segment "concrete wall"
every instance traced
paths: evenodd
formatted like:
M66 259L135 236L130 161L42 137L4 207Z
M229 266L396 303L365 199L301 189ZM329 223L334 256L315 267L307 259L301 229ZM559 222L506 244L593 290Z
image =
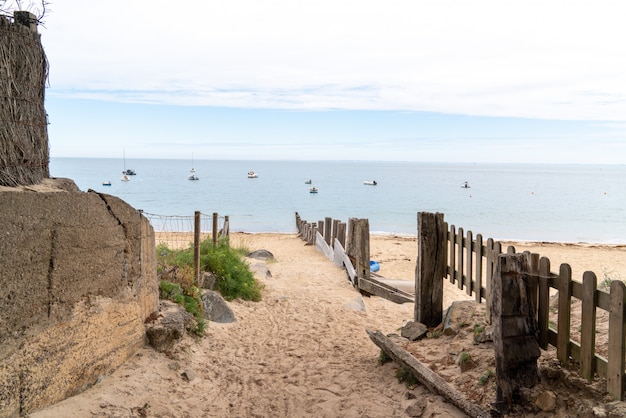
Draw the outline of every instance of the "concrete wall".
M129 358L144 342L144 319L158 309L158 289L153 229L146 218L119 198L94 192L80 192L72 181L47 179L40 185L16 188L0 187L0 417L17 416L42 408L79 392L94 384L100 376L107 375Z

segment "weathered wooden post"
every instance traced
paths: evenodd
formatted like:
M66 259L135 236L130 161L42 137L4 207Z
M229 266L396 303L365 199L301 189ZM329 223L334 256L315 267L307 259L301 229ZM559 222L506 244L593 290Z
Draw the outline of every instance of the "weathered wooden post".
M443 213L418 212L418 253L415 277L415 300L414 317L415 321L431 327L437 326L442 322L443 310L443 281L445 276L446 258L446 235L447 231Z
M213 213L212 224L212 241L214 246L217 246L218 230L218 213Z
M325 218L324 227L324 232L323 236L325 241L328 246L332 246L332 240L331 242L332 236L332 219L331 217L327 217Z
M502 254L497 258L492 284L492 315L494 348L495 352L497 392L495 407L502 413L506 413L512 405L513 394L521 387L532 387L538 383L539 379L537 360L540 354L537 336L538 331L533 296L533 289L528 258L523 254Z
M349 237L347 245L346 253L350 259L355 269L358 278L362 278L368 280L370 279L370 265L369 267L370 255L369 228L369 223L368 219L364 219L350 218L348 230Z
M201 223L201 215L200 211L195 211L194 214L194 282L197 286L201 285L199 281L200 275L200 245Z
M346 223L342 222L341 221L338 225L337 232L337 239L343 248L345 249L346 239Z

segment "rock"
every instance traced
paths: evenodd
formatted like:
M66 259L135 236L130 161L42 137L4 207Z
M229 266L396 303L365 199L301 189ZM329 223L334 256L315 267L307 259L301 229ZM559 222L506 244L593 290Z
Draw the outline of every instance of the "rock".
M444 335L455 335L461 327L468 326L474 323L474 314L478 305L475 301L471 301L454 301L445 312L443 324L443 331Z
M428 331L427 326L419 322L409 321L401 329L401 336L406 338L412 341L415 341L424 337Z
M220 294L211 290L205 290L202 295L201 298L203 306L204 318L208 319L211 321L219 323L231 323L236 321L234 314Z
M426 401L423 399L421 399L406 408L405 412L408 417L416 418L421 417L423 416L427 405L426 406Z
M181 373L181 377L187 381L190 382L194 380L195 378L195 372L191 370L185 370L185 371Z
M202 272L201 275L200 279L201 283L200 283L202 288L206 289L215 290L216 287L217 277L213 272Z
M261 260L273 259L274 257L272 253L266 250L260 249L262 250L257 250L252 252L247 255L248 258L253 258Z
M545 391L536 399L535 404L538 408L545 412L550 412L555 410L556 404L556 396L554 392L550 391Z
M345 305L344 307L349 310L352 310L365 313L366 311L365 305L362 297L359 295L354 301Z
M160 304L159 316L147 325L146 334L149 343L156 351L163 352L170 351L174 346L184 335L188 325L195 319L181 306L169 301L163 300Z
M482 328L484 329L474 333L474 335L473 340L474 344L479 344L487 342L492 342L493 340L493 330L491 326L487 325Z
M252 271L255 276L264 276L268 278L272 277L272 275L268 268L266 263L253 263L255 264L250 264L250 270Z

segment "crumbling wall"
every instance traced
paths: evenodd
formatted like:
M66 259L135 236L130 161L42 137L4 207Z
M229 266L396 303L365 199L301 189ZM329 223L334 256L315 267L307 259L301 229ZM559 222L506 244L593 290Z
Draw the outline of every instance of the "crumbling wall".
M158 309L158 289L153 229L145 217L119 198L94 192L79 192L73 182L47 179L42 184L17 188L0 187L0 417L17 416L42 408L79 392L92 385L102 376L107 375L129 358L145 342L144 320Z

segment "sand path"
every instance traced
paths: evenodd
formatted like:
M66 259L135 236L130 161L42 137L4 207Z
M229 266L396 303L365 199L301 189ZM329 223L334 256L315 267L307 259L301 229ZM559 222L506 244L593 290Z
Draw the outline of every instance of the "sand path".
M263 300L257 303L238 301L230 303L238 321L232 324L210 323L205 339L198 341L188 338L169 357L146 347L114 373L92 388L32 416L37 417L141 417L381 417L406 417L406 409L419 402L425 416L463 417L462 413L422 387L409 390L395 378L396 365L389 363L382 366L378 364L379 349L367 337L365 327L380 330L384 333L393 332L413 316L413 304L398 305L380 298L363 298L348 282L344 270L336 267L322 255L294 235L278 234L270 238L245 234L234 237L251 250L266 249L274 254L276 260L268 263L252 259L251 263L264 285ZM183 375L191 375L190 382Z

